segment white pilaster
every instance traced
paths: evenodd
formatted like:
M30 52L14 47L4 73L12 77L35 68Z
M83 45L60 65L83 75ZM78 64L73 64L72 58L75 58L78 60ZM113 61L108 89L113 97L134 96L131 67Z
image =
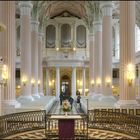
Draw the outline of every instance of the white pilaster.
M86 70L85 66L82 70L82 83L83 81L82 86L82 95L85 96L85 92L86 84Z
M20 39L21 47L21 90L22 96L21 94L20 99L28 99L32 101L34 100L31 94L31 26L30 22L32 5L30 1L20 1L19 5L20 9L20 15L21 22L20 35L21 41ZM24 80L26 84L23 84L23 78Z
M40 98L38 91L38 28L39 22L34 20L32 20L31 23L31 28L32 26L31 31L31 55L32 59L31 60L32 64L31 62L32 66L31 70L32 72L31 81L33 80L36 82L32 84L32 96L35 98Z
M103 16L102 29L102 53L103 51L102 56L102 70L103 68L102 73L102 91L103 95L108 96L112 94L112 2L110 1L102 1L100 6L102 11ZM108 86L107 83L109 80L110 84Z
M0 117L2 114L2 93L3 95L2 90L2 85L0 85Z
M76 97L76 67L72 67L72 96L75 97Z
M56 98L59 99L60 91L60 68L58 67L56 67L56 85L55 85L56 87L55 91L56 89Z
M90 49L89 54L89 82L90 80L89 84L90 82L89 91L89 95L93 95L94 91L94 87L92 83L93 80L94 82L94 69L93 65L94 61L93 58L94 52L93 54L94 50L93 52L94 46L94 34L93 33L89 33L89 47L90 47L89 51Z
M118 46L119 42L119 26L118 19L115 24L115 28L114 26L115 32L115 59L119 59L119 44Z
M132 80L132 83L130 84L129 85L127 77L128 69L128 65L131 64L132 64L133 68L132 71L134 75L135 71L135 1L120 1L120 93L119 100L116 105L118 107L125 108L129 107L130 108L137 107L138 105L136 101L135 86L135 80Z
M97 100L97 94L100 98L99 94L100 96L101 94L102 78L102 25L101 21L94 21L93 25L94 29L95 40L94 42L93 59L94 63L93 61L94 73L94 90L95 88L94 94L96 97Z
M16 44L15 39L16 41L15 34L16 36L15 31L16 31L15 26L15 1L1 1L0 4L0 21L6 26L6 30L0 33L0 56L4 59L4 63L7 65L8 73L8 78L7 83L5 87L5 90L3 94L4 98L2 99L3 105L2 105L7 111L10 107L11 106L16 107L20 107L20 104L16 101L15 88L15 48Z
M140 62L138 65L138 91L137 100L140 101Z
M38 88L38 91L40 95L44 96L43 89L43 70L42 63L42 59L43 55L42 57L43 53L42 55L43 42L43 38L44 34L43 33L39 33L38 38L38 79L40 82L40 84Z
M99 101L104 102L110 102L110 101L115 103L116 101L116 100L112 95L112 1L101 1L100 5L100 9L101 7L103 17L102 22L102 95L99 99Z

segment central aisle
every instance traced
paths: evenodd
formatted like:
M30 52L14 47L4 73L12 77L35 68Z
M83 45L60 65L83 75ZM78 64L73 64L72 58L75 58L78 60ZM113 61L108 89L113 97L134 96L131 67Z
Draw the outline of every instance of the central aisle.
M62 107L61 105L60 107L60 102L58 101L56 101L54 105L52 107L48 113L49 114L64 114ZM81 109L79 105L78 106L76 102L74 102L73 105L73 107L71 111L67 113L72 115L77 114L82 114L80 115L84 114L83 110Z

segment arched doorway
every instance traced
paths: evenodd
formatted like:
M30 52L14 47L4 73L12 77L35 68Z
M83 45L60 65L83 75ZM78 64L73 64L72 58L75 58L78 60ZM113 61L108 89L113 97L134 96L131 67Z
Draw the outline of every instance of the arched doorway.
M63 75L61 78L61 91L66 92L67 90L67 95L70 96L71 96L71 87L70 89L71 85L71 80L69 76L67 75Z

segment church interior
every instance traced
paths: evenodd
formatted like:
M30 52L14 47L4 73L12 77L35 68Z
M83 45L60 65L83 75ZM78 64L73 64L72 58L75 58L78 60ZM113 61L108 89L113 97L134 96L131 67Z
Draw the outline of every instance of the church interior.
M79 139L140 139L140 1L66 1L47 1L0 1L0 139Z

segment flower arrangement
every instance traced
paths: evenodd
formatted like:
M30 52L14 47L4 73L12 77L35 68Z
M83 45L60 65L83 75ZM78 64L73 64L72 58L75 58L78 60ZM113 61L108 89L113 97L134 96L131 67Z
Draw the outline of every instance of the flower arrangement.
M68 100L64 100L62 104L63 111L65 112L69 112L71 109L71 108L70 104Z

